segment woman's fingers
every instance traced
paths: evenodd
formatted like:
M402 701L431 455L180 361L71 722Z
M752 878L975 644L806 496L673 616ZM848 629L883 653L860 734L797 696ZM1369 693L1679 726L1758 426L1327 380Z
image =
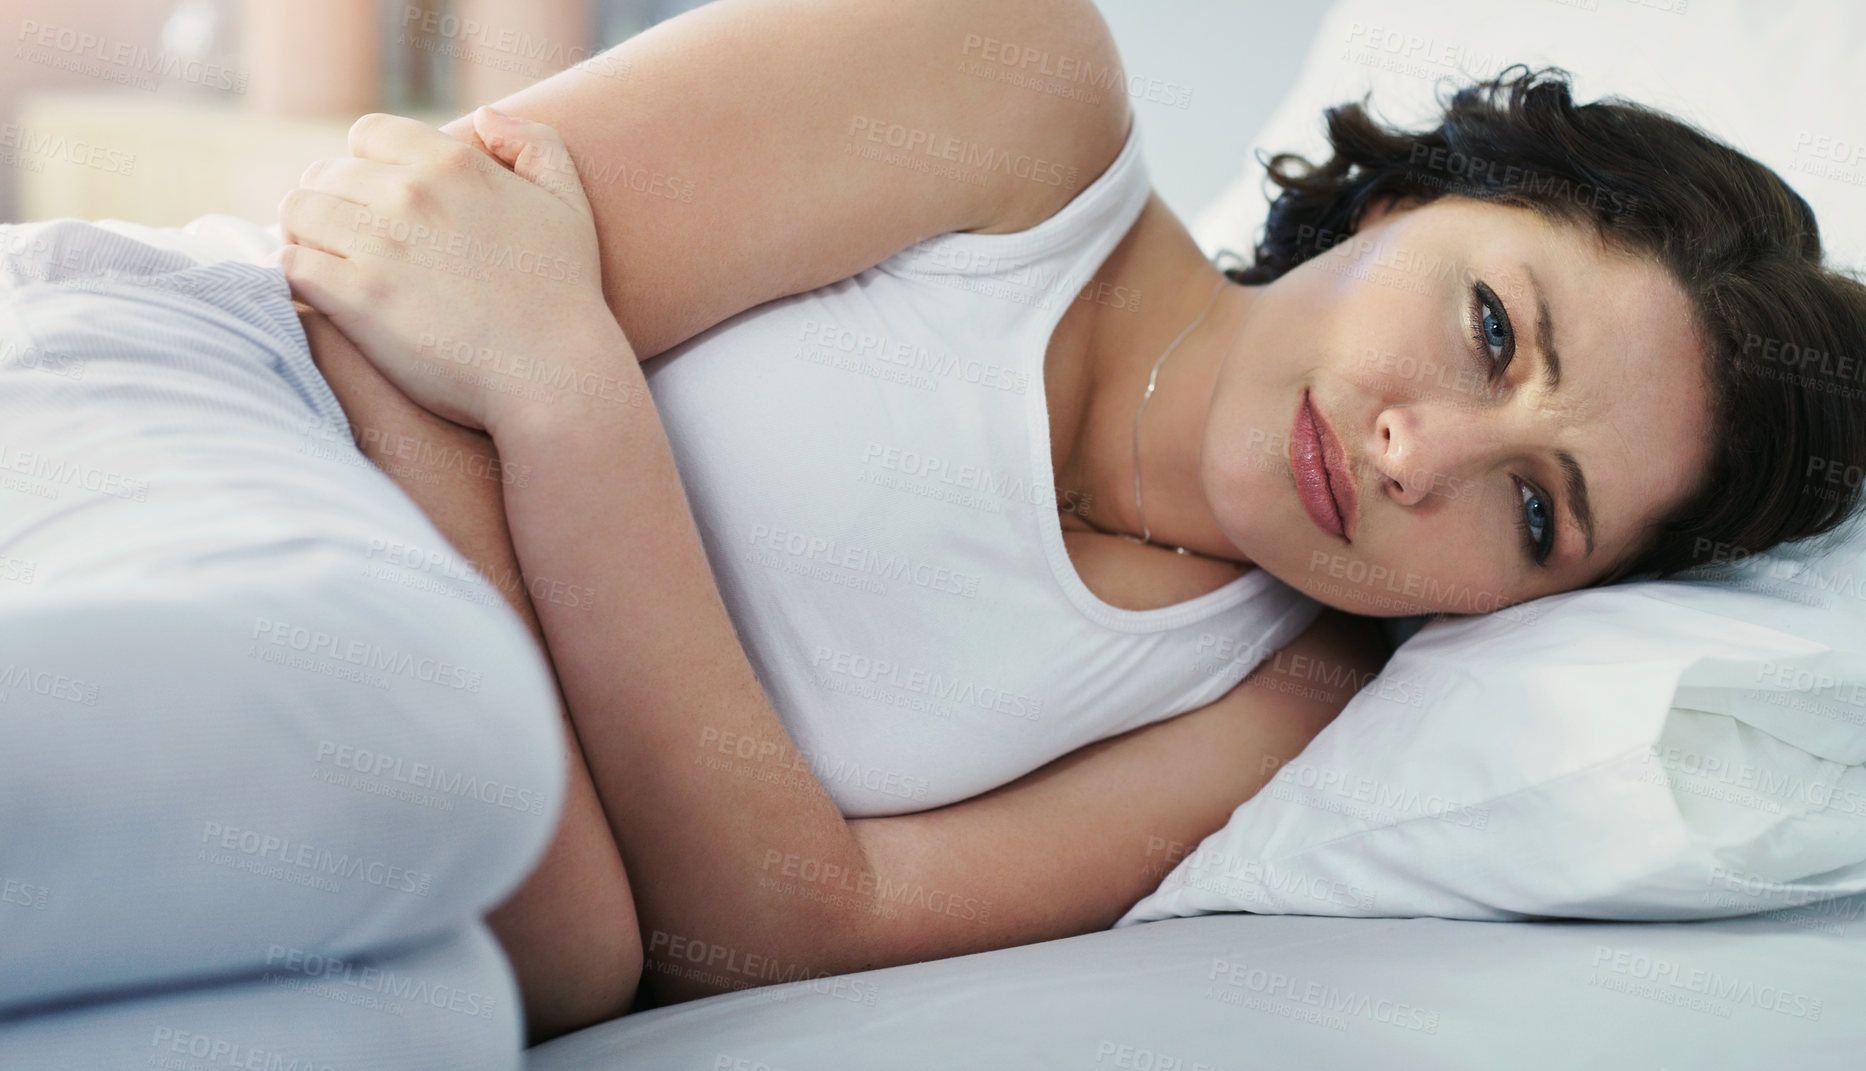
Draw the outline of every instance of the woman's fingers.
M449 420L478 428L515 406L533 406L531 393L514 396L495 379L434 376L437 333L444 329L472 354L508 352L529 355L574 339L591 340L589 362L603 363L614 357L616 324L601 291L593 218L562 140L548 127L499 117L493 141L526 172L515 175L498 157L415 120L380 114L361 118L350 131L351 158L318 163L280 206L281 228L292 247L280 257L298 298L328 316L387 378L422 406ZM541 341L539 323L550 329Z
M586 217L593 215L578 172L559 133L548 125L513 117L484 105L473 113L474 129L487 149L494 157L512 168L515 174L547 190Z
M339 157L314 161L301 176L298 187L319 191L361 205L394 205L404 194L407 182L407 171L394 165L356 157Z
M345 259L305 245L287 244L278 251L278 260L295 298L327 316L347 333L356 311L369 303L358 267Z
M359 118L348 131L348 146L352 155L386 164L414 164L446 157L464 148L463 144L433 127L414 119L382 113L370 113Z
M369 236L374 213L367 207L319 190L299 187L287 193L279 207L279 219L282 235L286 242L307 246L338 257L350 257L367 251L358 243Z

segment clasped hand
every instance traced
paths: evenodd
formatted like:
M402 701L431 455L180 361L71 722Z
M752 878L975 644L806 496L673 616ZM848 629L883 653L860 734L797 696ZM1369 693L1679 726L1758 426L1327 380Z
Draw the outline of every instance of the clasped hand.
M471 118L486 153L413 119L376 113L359 119L349 131L350 157L313 162L279 207L285 244L279 260L295 296L326 316L408 397L446 419L487 430L516 413L554 401L553 383L575 382L634 361L602 293L596 232L591 207L564 142L549 127L481 107Z

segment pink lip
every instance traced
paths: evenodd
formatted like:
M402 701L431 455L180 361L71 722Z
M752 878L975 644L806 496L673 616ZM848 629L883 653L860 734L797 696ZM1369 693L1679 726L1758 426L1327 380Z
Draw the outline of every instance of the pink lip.
M1318 526L1330 534L1350 542L1355 514L1355 492L1349 473L1345 451L1324 418L1313 407L1305 389L1296 414L1291 439L1290 459L1297 489L1305 509Z

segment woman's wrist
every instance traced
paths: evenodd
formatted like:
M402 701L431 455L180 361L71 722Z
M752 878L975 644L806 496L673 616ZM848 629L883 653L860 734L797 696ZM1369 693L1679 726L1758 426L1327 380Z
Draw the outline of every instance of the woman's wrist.
M488 369L481 374L492 377L486 385L483 425L496 444L587 428L593 419L611 418L625 410L642 408L649 403L645 377L624 332L605 308L603 315L574 328L554 329L549 334L553 351L549 357L506 368Z

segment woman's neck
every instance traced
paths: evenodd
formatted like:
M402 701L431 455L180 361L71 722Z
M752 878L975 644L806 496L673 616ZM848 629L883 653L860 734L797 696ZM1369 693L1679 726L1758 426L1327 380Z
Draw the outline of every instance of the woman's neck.
M1089 284L1110 300L1082 301L1086 314L1060 326L1045 372L1059 505L1071 491L1090 508L1074 511L1093 528L1138 536L1143 528L1134 492L1134 428L1148 376L1164 350L1210 306L1210 310L1161 365L1139 434L1145 521L1153 542L1235 562L1245 561L1212 518L1199 478L1199 461L1208 408L1221 366L1254 299L1253 289L1228 283L1212 295L1222 276L1156 194Z

